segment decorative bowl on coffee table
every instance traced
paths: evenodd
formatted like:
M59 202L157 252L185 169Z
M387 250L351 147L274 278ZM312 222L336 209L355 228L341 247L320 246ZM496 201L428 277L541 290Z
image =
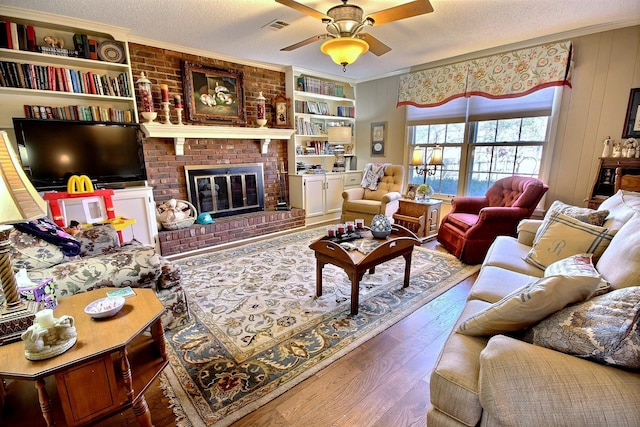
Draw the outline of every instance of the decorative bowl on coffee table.
M391 231L391 223L389 219L386 215L378 214L373 217L370 228L372 235L377 239L386 239L390 235Z

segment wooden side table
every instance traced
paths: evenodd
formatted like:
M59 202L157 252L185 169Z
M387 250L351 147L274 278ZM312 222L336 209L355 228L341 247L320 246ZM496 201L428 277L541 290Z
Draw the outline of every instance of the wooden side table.
M393 216L394 220L399 224L414 232L419 237L425 239L434 238L437 234L440 217L442 201L433 199L425 201L419 201L407 199L399 199L399 210Z
M66 352L52 358L35 362L25 359L23 341L0 346L0 378L34 381L37 392L29 402L34 406L19 410L8 406L4 408L1 419L11 425L35 425L39 422L33 418L38 416L37 401L47 426L65 424L69 426L83 425L128 407L132 407L140 425L152 427L151 415L143 393L168 363L162 324L160 317L165 309L152 289L134 289L136 295L128 298L120 312L108 319L94 320L84 313L84 307L91 302L105 296L108 287L59 299L59 305L54 312L55 318L66 314L74 317L78 336L76 344ZM51 401L44 379L54 376L58 399ZM64 424L59 418L60 412L53 410L61 407L64 415ZM142 333L150 327L151 336ZM9 389L6 399L12 393Z

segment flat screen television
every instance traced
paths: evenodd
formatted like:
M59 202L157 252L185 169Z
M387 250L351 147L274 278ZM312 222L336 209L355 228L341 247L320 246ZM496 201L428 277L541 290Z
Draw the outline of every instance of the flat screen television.
M142 133L138 124L132 123L113 123L13 118L13 122L22 164L37 191L65 191L68 178L72 175L88 175L96 188L119 188L135 185L144 185L147 178L143 152Z

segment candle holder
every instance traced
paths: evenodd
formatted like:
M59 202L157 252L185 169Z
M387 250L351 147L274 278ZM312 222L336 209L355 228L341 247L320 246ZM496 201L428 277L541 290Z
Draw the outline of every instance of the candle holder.
M177 125L183 125L183 124L182 114L183 108L176 108L176 110L178 121Z
M169 107L170 103L168 102L163 102L161 103L163 108L164 118L163 124L167 124L170 125L172 124L170 120L170 111Z
M75 321L72 316L64 315L59 318L54 318L52 309L44 309L37 313L35 322L21 336L24 343L24 354L27 359L35 361L47 359L63 353L73 346L77 340L77 332L74 325Z

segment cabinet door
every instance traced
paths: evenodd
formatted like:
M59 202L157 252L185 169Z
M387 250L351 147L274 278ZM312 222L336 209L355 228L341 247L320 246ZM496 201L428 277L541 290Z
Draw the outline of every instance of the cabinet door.
M155 215L155 204L152 193L152 187L130 188L129 189L115 190L113 198L113 202L116 215L128 218L135 219L136 223L122 231L124 241L128 241L134 238L146 246L156 246L157 226Z
M342 208L342 200L343 182L342 177L339 173L334 175L327 175L326 178L325 203L325 213L330 213L341 212Z
M306 216L310 217L323 215L325 210L324 195L325 180L324 176L309 176L304 179L305 204Z

